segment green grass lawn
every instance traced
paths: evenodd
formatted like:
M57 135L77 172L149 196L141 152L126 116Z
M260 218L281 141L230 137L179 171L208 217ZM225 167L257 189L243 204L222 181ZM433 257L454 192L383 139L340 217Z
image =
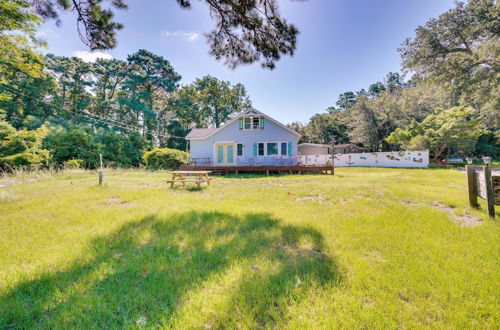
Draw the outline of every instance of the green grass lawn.
M425 170L345 168L336 170L336 176L322 175L216 178L208 188L197 189L169 188L162 180L169 177L167 172L107 171L105 186L98 187L96 172L68 172L52 176L0 179L0 296L0 328L159 328L423 328L498 328L500 321L500 213L496 222L486 219L483 201L481 210L468 209L464 173L454 170Z

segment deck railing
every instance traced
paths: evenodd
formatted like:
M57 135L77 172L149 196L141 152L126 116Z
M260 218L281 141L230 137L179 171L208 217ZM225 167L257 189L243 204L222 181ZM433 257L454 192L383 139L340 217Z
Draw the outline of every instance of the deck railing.
M332 163L332 159L331 155L301 155L297 157L300 165L312 166L315 165L328 165Z

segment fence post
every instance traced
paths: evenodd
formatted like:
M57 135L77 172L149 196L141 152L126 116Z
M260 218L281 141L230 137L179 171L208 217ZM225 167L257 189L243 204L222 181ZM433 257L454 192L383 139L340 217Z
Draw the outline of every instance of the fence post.
M332 147L331 153L332 167L331 171L331 175L334 175L335 167L335 144L333 140L331 143L331 149Z
M491 219L495 219L495 214L494 199L493 190L492 179L491 168L488 164L483 167L485 179L486 201L487 206L488 214Z
M104 180L103 164L102 161L102 154L99 154L100 158L100 168L98 172L99 184L100 185L102 185Z
M469 203L471 207L476 208L479 206L477 200L477 175L474 166L470 165L467 165L466 168L467 177L468 189Z

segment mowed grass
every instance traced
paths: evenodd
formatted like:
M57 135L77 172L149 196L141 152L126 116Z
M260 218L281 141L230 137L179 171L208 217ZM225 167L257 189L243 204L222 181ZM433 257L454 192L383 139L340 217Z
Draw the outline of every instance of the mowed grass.
M429 170L338 168L335 175L246 176L217 178L210 187L201 189L170 188L162 181L169 176L167 172L107 171L105 186L98 186L96 172L68 172L54 176L3 179L0 195L0 328L300 328L498 328L500 321L500 224L486 218L484 209L476 211L468 208L464 173L454 170ZM453 215L470 214L483 219L477 226L460 226ZM436 202L454 209L451 214L435 206Z

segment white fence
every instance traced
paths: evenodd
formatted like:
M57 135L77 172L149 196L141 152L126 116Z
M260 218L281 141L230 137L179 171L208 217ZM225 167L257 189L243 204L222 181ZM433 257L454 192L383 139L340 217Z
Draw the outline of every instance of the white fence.
M429 165L429 151L397 151L395 152L382 152L362 153L340 154L335 154L335 167L391 167L414 168L427 168ZM301 155L299 158L299 164L306 165L319 165L332 164L331 155Z

